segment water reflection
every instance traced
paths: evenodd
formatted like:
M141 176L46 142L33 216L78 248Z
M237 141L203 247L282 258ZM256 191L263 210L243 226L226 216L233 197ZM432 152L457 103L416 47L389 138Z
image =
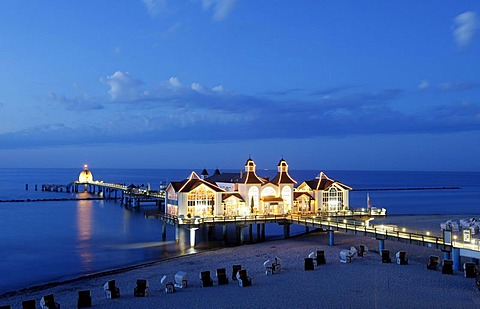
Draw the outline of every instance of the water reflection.
M77 247L83 268L87 270L91 269L91 266L93 261L93 257L90 242L92 235L92 210L93 202L90 200L78 200L77 203L76 213L77 233Z

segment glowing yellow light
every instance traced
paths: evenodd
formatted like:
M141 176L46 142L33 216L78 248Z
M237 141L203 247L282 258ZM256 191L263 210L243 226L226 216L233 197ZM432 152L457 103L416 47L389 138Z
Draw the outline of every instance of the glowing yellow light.
M407 230L404 228L402 228L402 232L405 232Z
M457 238L456 234L455 236L454 234L453 239L456 240Z
M347 220L345 219L344 218L343 223L347 223Z
M430 232L428 230L426 233L427 236L430 236Z

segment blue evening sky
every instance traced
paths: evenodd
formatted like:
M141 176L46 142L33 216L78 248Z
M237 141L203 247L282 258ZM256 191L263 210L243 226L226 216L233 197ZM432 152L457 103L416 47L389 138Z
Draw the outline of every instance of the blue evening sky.
M189 0L72 1L2 0L0 6L0 167L81 167L86 162L92 167L169 168L241 168L250 155L259 168L274 168L283 155L292 169L395 170L480 170L480 1L435 0L371 1Z

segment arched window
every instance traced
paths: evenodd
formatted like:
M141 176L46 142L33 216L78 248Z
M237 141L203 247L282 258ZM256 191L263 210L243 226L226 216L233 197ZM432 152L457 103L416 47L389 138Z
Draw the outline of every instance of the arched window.
M276 190L271 187L267 187L263 189L261 195L262 197L267 196L275 196L276 194Z
M281 196L284 202L284 208L286 211L291 210L292 192L291 188L287 186L283 188L281 192Z
M256 208L258 211L259 203L259 189L256 187L251 187L248 192L248 202L247 202L250 206ZM253 200L253 205L251 204L252 202Z

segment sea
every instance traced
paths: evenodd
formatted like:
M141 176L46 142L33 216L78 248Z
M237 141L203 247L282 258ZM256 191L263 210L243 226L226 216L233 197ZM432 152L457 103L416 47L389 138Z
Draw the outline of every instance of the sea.
M128 208L113 200L66 200L62 201L22 202L0 202L0 249L2 253L0 260L0 295L35 286L65 281L110 270L158 261L176 256L193 253L232 244L216 241L207 241L203 233L197 233L196 248L190 248L187 233L180 233L180 241L176 243L173 227L167 225L167 239L162 241L160 220L145 218L144 211L157 206L143 206L139 209ZM480 172L345 171L326 170L328 176L353 188L350 194L350 208L365 208L368 193L372 207L386 208L388 216L440 214L463 215L480 214ZM81 169L57 168L19 169L15 168L0 168L0 200L55 199L91 196L86 193L47 192L41 191L41 184L67 184L77 179ZM152 190L159 189L162 184L187 178L192 170L178 169L99 169L91 169L94 179L112 183L119 183L149 186ZM313 179L319 174L319 170L291 170L290 174L299 184L303 181ZM267 240L283 237L283 229L275 224L269 224L266 231ZM257 175L273 177L277 170L259 170ZM292 227L292 234L304 233L304 227ZM238 170L225 170L222 172L238 172Z

